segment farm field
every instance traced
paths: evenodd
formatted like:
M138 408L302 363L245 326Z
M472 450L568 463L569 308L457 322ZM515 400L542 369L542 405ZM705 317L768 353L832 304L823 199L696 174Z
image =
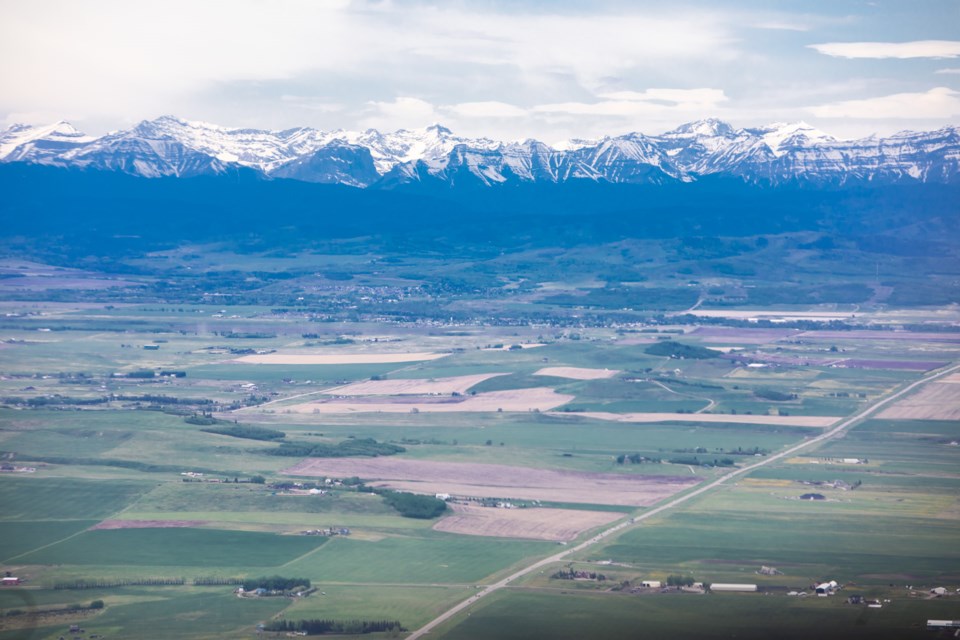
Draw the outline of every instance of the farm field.
M607 524L619 518L618 513L550 508L530 509L498 508L482 507L465 504L455 504L451 506L452 514L444 518L434 526L434 530L470 535L511 538L528 538L555 541L567 541L575 539L585 530Z
M445 413L457 412L548 411L568 402L573 396L559 394L549 387L486 392L464 396L438 397L434 395L408 396L397 395L388 400L377 396L367 396L360 398L332 398L285 407L290 411L315 414L340 413L407 413L412 412Z
M398 619L410 632L499 579L622 522L626 528L569 558L576 567L631 581L680 574L708 582L754 582L776 588L835 578L852 588L895 595L894 604L878 612L789 598L782 594L630 595L590 581L551 579L564 563L519 580L459 616L435 637L486 637L492 627L520 637L536 627L557 637L588 637L590 625L602 624L606 637L629 637L641 620L654 631L682 618L681 633L710 633L704 617L718 616L745 638L754 632L748 617L782 609L798 629L820 618L839 628L909 629L921 615L952 617L950 601L896 596L905 584L960 586L957 437L954 417L887 416L904 407L941 406L940 388L958 386L950 378L923 387L835 439L762 468L635 526L628 521L722 476L829 431L844 417L929 374L924 367L960 360L960 345L942 331L892 341L888 330L841 331L678 325L557 329L387 323L311 323L259 306L7 307L18 315L0 319L0 456L0 564L25 583L0 593L0 640L23 633L7 612L26 606L41 609L104 600L104 610L43 614L34 621L33 639L58 638L74 620L108 638L136 637L143 624L158 626L157 638L256 638L256 624L275 618ZM206 577L235 581L271 575L308 577L318 590L307 597L237 598L232 584L195 586ZM388 490L456 497L439 516L407 517L379 493ZM652 355L648 347L667 340L715 350L705 359ZM758 576L761 565L777 566L783 575Z
M449 640L476 640L493 637L504 639L542 637L570 640L587 637L618 639L637 638L640 634L655 637L704 638L769 638L773 631L779 637L799 640L815 635L839 638L930 638L924 621L952 615L955 606L945 601L910 601L876 610L846 605L839 596L829 601L816 598L765 597L754 594L727 594L716 596L661 594L638 596L605 593L596 594L551 590L500 594L479 605L471 616L453 627L440 630L437 636Z
M501 465L430 461L418 461L382 457L371 460L329 459L308 459L282 472L292 476L350 476L362 474L374 485L405 489L428 494L442 493L479 498L498 498L640 506L647 506L696 483L698 479L687 476L644 476L620 474L593 474L570 471L536 470Z

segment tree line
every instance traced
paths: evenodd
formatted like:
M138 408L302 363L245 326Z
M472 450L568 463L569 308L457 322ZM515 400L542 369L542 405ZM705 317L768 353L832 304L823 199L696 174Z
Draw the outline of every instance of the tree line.
M359 634L378 633L395 631L400 632L408 631L396 620L360 620L340 621L325 619L308 619L295 621L289 620L275 620L266 624L264 630L274 632L304 632L310 635L318 635L331 633L340 634Z

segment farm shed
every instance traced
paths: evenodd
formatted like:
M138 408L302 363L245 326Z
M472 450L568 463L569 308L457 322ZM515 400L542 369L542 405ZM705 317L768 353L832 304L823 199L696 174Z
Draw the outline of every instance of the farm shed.
M818 596L828 596L833 594L839 587L838 583L832 580L831 581L822 583L816 586L815 589Z
M754 584L722 583L715 583L710 586L711 591L718 592L754 592L758 591L758 586Z
M927 619L927 630L934 630L952 628L960 628L960 620L935 620Z
M641 587L650 588L660 588L662 585L661 581L654 581L641 581Z
M939 596L943 596L947 594L947 589L943 587L937 587L930 590L930 593Z
M2 586L15 586L20 584L20 579L17 577L8 576L2 578Z

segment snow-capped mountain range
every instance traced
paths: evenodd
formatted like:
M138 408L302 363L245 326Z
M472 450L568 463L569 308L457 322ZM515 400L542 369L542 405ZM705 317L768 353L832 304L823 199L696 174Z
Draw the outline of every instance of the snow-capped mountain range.
M216 175L244 166L268 177L363 187L390 187L415 182L444 184L557 183L579 180L613 183L656 184L694 181L709 174L733 177L749 182L776 184L795 182L822 185L868 182L960 182L960 128L954 126L926 132L905 131L886 138L874 137L841 141L802 122L736 129L717 119L700 120L656 136L635 133L592 140L572 140L550 145L531 139L515 142L460 137L438 124L419 130L382 133L375 130L326 132L306 127L277 131L228 128L166 116L99 137L86 136L64 121L46 126L13 125L0 133L0 163L16 162L121 172L143 177Z

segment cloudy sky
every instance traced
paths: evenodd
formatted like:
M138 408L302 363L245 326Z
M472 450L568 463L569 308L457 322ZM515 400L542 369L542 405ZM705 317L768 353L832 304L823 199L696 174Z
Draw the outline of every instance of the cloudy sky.
M439 122L464 135L511 139L531 136L547 141L638 131L656 134L693 119L716 116L740 127L801 119L837 136L847 137L960 124L960 0L842 0L690 2L503 0L446 1L254 0L134 2L125 0L3 0L0 11L0 125L66 120L96 135L165 114L235 127L278 128L307 125L323 129L416 128Z

